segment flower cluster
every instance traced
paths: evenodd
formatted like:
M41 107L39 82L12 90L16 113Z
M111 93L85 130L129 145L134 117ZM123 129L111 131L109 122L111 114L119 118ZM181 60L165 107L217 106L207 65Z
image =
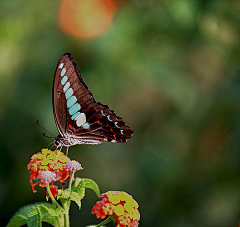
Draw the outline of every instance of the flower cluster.
M61 152L59 150L53 151L47 149L43 149L41 150L43 151L33 155L27 167L28 170L32 170L30 172L30 182L33 192L37 192L34 188L37 184L41 187L46 187L46 184L51 182L54 181L64 182L65 179L71 175L68 172L65 168L66 164L70 162L70 158L65 155ZM50 189L54 197L57 193L57 186L52 184L51 186L50 184ZM33 180L40 180L35 183L33 183Z
M76 171L81 170L83 169L80 163L74 160L72 161L70 161L70 162L66 164L65 169L67 171L75 173Z
M127 194L126 192L118 191L109 191L100 195L100 198L104 198L100 201L98 201L92 210L92 214L96 214L96 217L102 219L106 217L106 216L110 216L117 221L117 227L136 227L138 226L138 222L140 219L140 214L138 210L138 203L133 199L131 195Z
M43 171L38 175L37 179L39 179L41 183L46 184L50 183L54 181L56 181L56 174L54 172L48 171Z

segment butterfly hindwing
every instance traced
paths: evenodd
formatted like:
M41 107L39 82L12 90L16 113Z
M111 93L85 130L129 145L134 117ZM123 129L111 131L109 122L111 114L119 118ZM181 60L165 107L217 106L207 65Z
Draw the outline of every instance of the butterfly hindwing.
M95 106L87 109L86 112L87 121L89 128L80 127L76 132L76 135L87 137L96 138L106 141L113 142L125 143L127 139L130 139L132 135L133 131L131 130L130 126L126 125L122 118L117 116L116 115L114 111L109 109L109 107L98 102Z
M110 110L108 106L98 102L96 102L91 92L88 88L81 75L79 70L70 53L66 53L60 60L57 66L54 79L53 88L53 108L55 121L58 129L62 137L66 138L70 135L81 144L81 140L87 141L91 141L95 144L99 144L101 140L113 142L125 143L127 139L131 138L133 132L130 127L126 125L122 118L117 116L113 110ZM99 141L98 143L95 143L94 140Z

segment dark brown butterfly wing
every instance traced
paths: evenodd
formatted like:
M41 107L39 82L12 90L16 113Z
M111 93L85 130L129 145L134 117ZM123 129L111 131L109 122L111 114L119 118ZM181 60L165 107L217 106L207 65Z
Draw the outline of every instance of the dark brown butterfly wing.
M110 110L108 106L98 102L96 102L92 94L81 76L80 71L73 59L71 53L65 53L57 65L53 85L53 107L55 122L60 133L63 138L70 135L80 141L81 139L94 140L102 140L112 142L125 143L127 139L130 139L133 133L130 127L126 125L122 118L117 116L113 110Z
M75 97L75 103L81 105L81 112L89 106L95 106L96 102L92 94L89 90L82 77L79 69L73 59L70 53L65 53L58 63L55 73L53 85L53 109L55 121L58 129L61 135L63 136L66 134L70 124L74 121L71 119L72 115L70 115L69 110L74 102L73 97Z
M131 126L126 125L122 118L117 116L113 110L110 110L108 106L101 103L97 102L95 106L88 108L85 113L86 114L87 122L89 126L89 128L87 128L81 127L77 129L76 134L77 135L81 135L81 137L87 137L99 139L106 141L112 142L125 143L127 139L130 139L133 133L133 132L130 127Z

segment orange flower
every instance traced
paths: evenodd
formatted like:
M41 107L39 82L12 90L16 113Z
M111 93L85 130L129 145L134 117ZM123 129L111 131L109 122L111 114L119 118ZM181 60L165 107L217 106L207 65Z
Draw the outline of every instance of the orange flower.
M117 221L117 227L136 227L140 224L138 222L140 219L140 214L138 210L138 203L133 199L131 195L127 194L126 192L118 191L109 191L100 195L100 198L104 198L100 201L98 201L92 210L92 214L96 214L96 217L102 219L109 215Z
M54 180L61 182L65 182L63 181L68 177L70 177L70 174L65 169L66 164L71 161L69 157L68 157L58 150L54 151L53 151L46 149L42 149L42 152L35 154L31 157L31 160L27 166L27 169L30 170L30 183L33 191L35 194L36 190L34 188L37 184L41 187L46 187L46 182L44 182L40 180L38 180L39 174L44 171L49 171L53 172L55 177ZM51 185L50 188L53 194L57 194L57 186ZM33 181L37 180L38 181L34 183Z

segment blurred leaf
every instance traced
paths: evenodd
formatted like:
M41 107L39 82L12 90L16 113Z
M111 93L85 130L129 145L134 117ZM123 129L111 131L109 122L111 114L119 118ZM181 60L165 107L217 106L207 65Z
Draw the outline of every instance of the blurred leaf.
M20 208L12 218L8 224L7 227L21 226L27 223L29 218L29 223L31 224L32 222L36 224L37 222L38 224L41 219L41 213L44 214L47 210L47 206L51 205L47 203L37 203L29 205L22 207L24 208ZM40 218L39 216L40 214Z

